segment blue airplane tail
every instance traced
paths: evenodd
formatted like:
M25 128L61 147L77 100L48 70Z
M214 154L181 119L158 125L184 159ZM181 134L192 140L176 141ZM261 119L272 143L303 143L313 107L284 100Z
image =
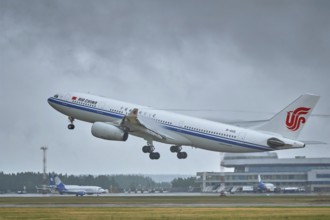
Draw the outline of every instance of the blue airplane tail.
M63 184L58 176L55 176L55 178L56 188L60 191L65 191L66 189L64 184Z
M52 187L56 187L55 180L54 179L54 175L50 173L49 173L48 177L49 181L49 186Z
M263 190L267 189L266 188L265 185L262 180L261 177L260 173L259 175L258 173L258 187Z
M67 190L66 189L64 184L62 183L61 183L56 186L58 190L63 191Z

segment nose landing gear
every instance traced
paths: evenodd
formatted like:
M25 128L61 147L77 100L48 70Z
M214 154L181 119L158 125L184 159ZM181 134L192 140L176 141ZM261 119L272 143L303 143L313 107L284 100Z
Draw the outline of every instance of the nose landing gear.
M74 118L70 116L68 117L70 124L68 124L68 128L69 130L73 130L75 127L73 123L74 119Z

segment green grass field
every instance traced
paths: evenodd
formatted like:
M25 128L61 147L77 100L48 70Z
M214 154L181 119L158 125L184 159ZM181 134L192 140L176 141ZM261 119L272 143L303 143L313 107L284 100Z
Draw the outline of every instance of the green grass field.
M229 197L201 196L187 196L169 197L165 196L113 197L107 197L103 196L97 197L90 196L86 197L66 197L22 197L0 198L0 205L16 204L22 207L0 207L0 220L5 219L108 219L249 219L253 220L266 219L275 219L298 220L310 219L317 220L330 219L330 207L312 207L309 205L330 204L330 196L245 196L241 197L237 196ZM271 207L235 207L235 204L271 204L276 205ZM91 204L113 204L120 207L87 207ZM232 207L210 207L214 204L232 204ZM206 204L206 207L189 207L197 204ZM82 206L76 207L67 207L68 204L79 204ZM47 207L47 204L55 204L60 207ZM162 204L171 204L171 207L161 207ZM298 207L286 207L286 204L296 205ZM35 207L23 207L28 204ZM133 206L144 205L144 207L135 207ZM132 207L124 207L129 204Z
M99 219L244 219L249 220L270 219L303 220L307 219L320 220L330 220L330 208L312 207L287 208L281 207L264 207L260 208L256 207L252 208L217 208L203 207L193 208L189 207L181 208L180 207L176 208L172 207L168 208L151 207L143 208L112 208L114 207L104 208L97 207L93 208L69 208L66 207L62 208L0 208L0 219L68 219L82 220Z

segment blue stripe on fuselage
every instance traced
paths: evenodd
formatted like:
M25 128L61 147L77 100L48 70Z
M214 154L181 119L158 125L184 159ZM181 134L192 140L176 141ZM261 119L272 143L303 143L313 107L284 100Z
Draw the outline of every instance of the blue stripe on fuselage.
M49 98L48 101L59 105L66 106L68 107L77 109L90 112L107 116L115 118L122 119L124 116L124 114L120 114L111 112L112 111L107 111L97 108L88 106L80 105L79 104L66 101L52 98Z
M183 134L187 134L189 135L198 137L211 140L214 141L216 141L227 144L232 144L243 147L266 151L271 151L272 149L262 145L258 145L247 142L235 140L233 139L220 137L215 135L208 134L188 129L184 129L174 126L172 126L164 125L165 128L172 131L178 132Z
M179 127L172 125L162 124L163 127L168 130L180 133L198 137L215 141L221 142L227 144L232 144L243 147L248 148L250 148L263 151L270 151L274 149L272 149L262 145L257 145L252 143L225 138L214 135L204 133L192 130ZM54 103L60 105L81 110L103 115L114 118L121 119L126 115L112 112L89 106L79 105L79 104L61 100L52 97L48 99L48 102Z

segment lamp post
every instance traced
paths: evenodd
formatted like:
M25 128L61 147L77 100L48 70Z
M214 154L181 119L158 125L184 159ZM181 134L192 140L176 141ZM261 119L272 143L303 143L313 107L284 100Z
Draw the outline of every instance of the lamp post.
M48 146L43 146L39 149L43 150L43 188L42 192L44 195L47 191L47 182L46 167L46 152L48 148L46 147Z

